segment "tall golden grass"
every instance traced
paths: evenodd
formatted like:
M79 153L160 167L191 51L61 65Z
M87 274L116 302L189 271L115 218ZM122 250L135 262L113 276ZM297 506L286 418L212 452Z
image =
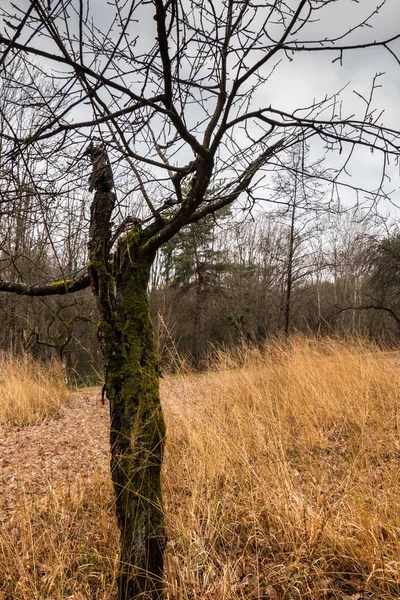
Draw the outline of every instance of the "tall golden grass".
M5 518L0 509L0 600L107 600L114 598L118 535L115 522L112 491L105 463L95 478L81 476L72 481L69 486L50 483L37 494L27 486L23 486L15 493L14 508Z
M399 354L380 351L375 345L359 340L350 342L296 338L270 344L259 350L242 347L230 352L220 352L207 374L167 382L163 389L169 434L164 477L166 492L166 512L171 541L167 555L169 598L229 599L234 598L308 599L347 598L398 598L400 594L400 446L399 422L400 402Z
M0 424L8 423L19 425L40 421L47 416L54 415L68 400L70 395L64 380L60 365L55 361L49 364L44 365L34 360L27 354L18 357L11 354L0 355Z
M400 598L400 380L399 375L400 353L381 351L377 346L360 340L350 342L295 338L265 345L261 350L243 346L231 352L218 352L207 373L166 377L162 382L162 399L168 426L168 434L163 477L165 507L169 540L166 553L166 600L301 600L359 600L367 598L391 600ZM41 508L31 496L20 494L24 517L17 533L14 525L5 524L0 535L0 600L114 599L117 543L107 457L99 454L98 477L75 476L71 489L50 488Z

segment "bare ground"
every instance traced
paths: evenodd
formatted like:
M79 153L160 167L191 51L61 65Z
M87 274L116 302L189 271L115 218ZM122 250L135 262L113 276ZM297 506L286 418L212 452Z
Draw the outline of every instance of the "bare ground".
M69 489L76 481L84 476L85 480L95 477L108 458L109 450L109 423L108 406L101 403L99 390L75 393L72 404L64 408L59 418L50 418L38 424L21 427L0 428L0 523L17 518L15 500L21 497L21 493L38 497L48 493L49 486L58 489Z

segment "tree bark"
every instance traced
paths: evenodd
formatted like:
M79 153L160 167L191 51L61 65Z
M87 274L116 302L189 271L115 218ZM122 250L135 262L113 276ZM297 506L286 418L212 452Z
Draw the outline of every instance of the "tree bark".
M296 180L295 192L293 198L293 204L292 209L290 231L289 240L288 261L286 283L285 305L284 310L284 332L286 336L289 334L291 313L291 301L292 283L293 285L292 276L293 267L294 249L295 227L296 199L297 189L297 182Z
M90 275L92 290L97 300L100 316L98 334L105 364L105 390L110 403L111 474L116 496L116 509L121 538L121 545L118 582L118 600L144 599L161 600L163 593L163 553L166 543L160 478L165 435L165 426L159 396L158 362L153 329L150 317L147 290L151 267L156 253L145 248L148 238L147 232L135 227L120 240L114 256L110 254L110 221L115 202L112 173L103 147L91 145L86 152L92 158L93 170L90 180L91 187L96 190L91 210L88 271Z
M158 599L162 597L163 567L163 553L165 546L165 535L160 476L165 436L165 426L159 398L158 362L152 324L150 319L147 290L152 260L140 249L140 232L131 232L120 242L115 259L116 304L115 325L118 334L116 347L108 354L106 364L106 389L110 404L111 425L110 438L112 455L111 462L112 477L115 490L118 522L121 533L121 547L119 581L119 600L142 598Z

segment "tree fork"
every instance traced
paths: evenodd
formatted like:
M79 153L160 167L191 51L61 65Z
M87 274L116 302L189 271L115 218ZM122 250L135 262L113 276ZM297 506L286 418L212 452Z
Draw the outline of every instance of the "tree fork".
M149 311L147 288L155 253L146 249L147 234L137 226L120 239L114 256L110 257L110 220L115 201L112 173L104 147L91 144L85 154L89 155L94 166L89 186L96 191L91 209L89 249L90 260L88 268L93 292L97 300L100 316L98 335L105 363L105 387L110 406L111 473L116 497L116 509L121 538L121 546L118 582L118 600L132 600L138 597L159 600L163 597L163 554L166 542L160 477L165 436L165 425L159 397L158 362L154 334Z

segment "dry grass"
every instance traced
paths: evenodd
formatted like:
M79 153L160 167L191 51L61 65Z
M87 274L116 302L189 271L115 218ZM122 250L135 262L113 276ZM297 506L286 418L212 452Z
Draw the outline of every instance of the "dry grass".
M108 481L100 476L96 481L87 481L82 477L69 487L53 486L49 484L42 490L43 494L36 495L28 488L22 492L8 521L3 524L0 536L0 600L110 600L110 590L114 590L117 554L113 550L117 545L117 537L113 514L113 504Z
M74 395L74 402L55 419L47 419L39 424L13 429L9 427L0 433L0 600L109 600L115 588L114 574L118 552L118 533L116 525L114 499L109 470L109 446L108 439L109 421L106 407L101 405L100 394L98 389L96 394L83 392Z
M201 376L186 377L165 389L169 438L165 474L167 516L171 540L167 560L170 598L193 599L269 598L273 599L398 598L400 594L400 440L398 426L400 395L399 362L395 354L382 352L372 345L361 342L319 341L298 338L268 346L262 351L239 349L236 353L220 354L211 372Z
M241 348L234 353L220 353L207 374L166 377L161 384L169 435L164 467L164 494L169 540L166 556L166 587L168 600L291 600L304 599L323 600L398 599L400 595L400 416L399 355L363 342L318 341L299 338L270 345L261 351ZM51 480L39 499L26 493L26 489L17 494L19 515L4 525L0 538L0 573L7 573L8 581L0 579L0 600L109 600L113 597L117 542L107 456L104 452L90 459L90 478L83 467L71 476L70 487ZM84 447L76 450L83 456Z
M62 375L61 369L58 363L54 362L48 365L42 365L27 355L19 357L6 354L0 357L0 387L1 391L0 406L0 425L7 423L18 425L41 421L44 417L57 414L60 408L67 403L70 395Z

